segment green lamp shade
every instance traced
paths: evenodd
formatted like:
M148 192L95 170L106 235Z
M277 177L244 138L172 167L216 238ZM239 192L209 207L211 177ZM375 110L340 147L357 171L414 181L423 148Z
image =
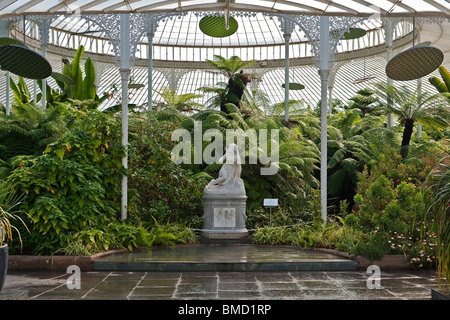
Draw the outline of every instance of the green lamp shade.
M356 39L365 36L367 32L366 31L366 30L359 28L349 28L340 38L340 39L347 40ZM336 37L337 37L341 34L342 30L342 29L338 30L335 30L330 32L331 36Z
M362 37L366 35L366 30L359 28L351 28L346 32L344 34L343 39L348 40L352 39L356 39Z
M418 46L406 50L398 54L389 61L386 67L386 73L389 78L399 81L405 81L418 79L427 75L437 69L441 64L444 58L444 55L440 49L429 46Z
M0 45L0 69L6 70L24 78L35 79L44 79L52 75L52 69L50 63L42 56L34 51L26 47L12 44Z
M205 16L200 20L199 25L200 30L205 34L212 37L227 37L235 33L238 28L238 24L236 20L232 17L228 17L228 30L226 26L225 16Z
M305 88L305 86L301 84L297 83L289 83L289 90L301 90ZM283 82L282 87L285 88L285 84Z

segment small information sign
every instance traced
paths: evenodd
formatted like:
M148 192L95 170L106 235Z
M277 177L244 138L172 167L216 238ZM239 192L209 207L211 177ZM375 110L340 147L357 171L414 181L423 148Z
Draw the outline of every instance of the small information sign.
M278 199L264 199L264 206L269 207L274 207L278 206Z

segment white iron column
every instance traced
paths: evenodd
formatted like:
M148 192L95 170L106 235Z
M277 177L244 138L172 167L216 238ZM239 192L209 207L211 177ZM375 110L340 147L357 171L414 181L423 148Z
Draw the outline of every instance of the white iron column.
M320 16L320 65L319 72L321 80L321 155L320 176L321 216L324 224L326 224L327 216L327 104L328 77L330 72L329 67L330 46L329 43L329 17L325 16Z
M386 21L385 29L386 47L386 59L387 63L392 59L393 45L393 23L391 19L387 18ZM392 129L394 122L393 113L392 115L391 113L387 115L387 127L388 129ZM387 85L392 87L393 81L391 78L387 77ZM388 104L392 102L390 100L388 97Z
M6 71L6 104L5 109L6 107L6 115L9 116L10 114L10 108L11 110L10 101L10 76L9 71Z
M43 18L40 22L41 44L40 48L41 48L42 55L45 59L47 55L47 47L49 31L49 24L48 20L44 19ZM42 86L41 90L42 94L41 101L41 106L42 110L46 110L46 88L47 86L46 79L42 79Z
M422 140L423 138L422 134L423 130L423 125L417 122L416 127L416 137L418 140ZM418 98L421 94L422 78L418 78L420 79L417 79L417 96Z
M122 159L122 165L126 170L128 167L128 81L131 67L130 64L130 19L129 14L120 14L120 69L122 85L122 145L125 149L125 155ZM126 173L122 178L121 187L122 196L121 201L121 220L127 219L127 215L128 193L127 194L128 182Z
M330 70L327 83L328 91L328 113L331 114L332 114L333 108L333 101L332 94L334 86L336 74L338 70L338 66L337 68L335 64L335 67L333 68L330 67L329 66Z
M416 137L419 141L423 139L422 132L423 132L423 128L422 124L418 123L417 122L416 129ZM421 94L422 82L422 78L418 78L420 79L417 79L417 96L418 98ZM420 43L420 32L418 32L417 37L417 42ZM413 37L413 47L415 43L415 40Z
M6 81L5 87L6 97L5 106L6 110L6 115L10 115L10 76L9 71L5 71ZM7 20L0 20L0 37L9 37L9 23L11 23Z
M153 70L152 65L152 56L153 36L154 36L153 23L150 28L151 28L148 33L147 31L148 45L148 105L147 110L150 111L152 110L152 95L153 87L152 74Z
M285 122L288 122L289 118L289 43L291 36L291 28L289 19L285 18L284 21L284 28L285 50L285 119L284 117Z

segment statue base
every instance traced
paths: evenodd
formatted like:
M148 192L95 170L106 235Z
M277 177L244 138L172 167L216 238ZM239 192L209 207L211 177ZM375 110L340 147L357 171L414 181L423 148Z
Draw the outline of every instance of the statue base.
M243 194L217 194L205 193L203 197L204 212L203 219L204 225L200 233L203 238L210 239L225 239L229 240L234 239L243 239L248 237L248 231L245 226L246 218L246 201L247 197Z

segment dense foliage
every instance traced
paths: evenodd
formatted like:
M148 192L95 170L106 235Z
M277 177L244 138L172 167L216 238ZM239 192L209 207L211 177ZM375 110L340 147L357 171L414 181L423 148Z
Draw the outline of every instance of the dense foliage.
M405 254L412 265L418 268L438 266L443 273L448 271L449 234L448 227L448 132L449 112L444 98L415 92L379 84L370 89L358 91L348 102L336 103L328 117L328 169L329 219L324 226L320 217L319 181L320 143L320 116L318 106L306 106L302 101L290 101L290 118L287 124L279 105L270 106L263 92L244 88L238 107L226 99L226 87L211 89L219 95L211 106L200 106L192 101L198 95L178 96L172 91L163 91L166 102L151 112L131 112L129 116L129 162L127 171L121 166L121 159L125 151L121 144L120 113L97 111L87 104L51 99L47 109L43 111L23 96L25 88L19 82L23 95L18 94L11 116L0 114L0 175L10 194L20 199L21 217L31 232L20 224L24 253L43 254L87 254L109 249L196 242L198 238L194 230L202 227L202 196L204 186L219 173L220 164L175 164L171 153L177 142L172 139L175 129L184 129L193 134L196 120L202 123L202 134L212 128L224 134L229 130L255 131L258 139L264 138L269 142L265 151L258 150L258 155L269 155L272 133L278 133L277 149L279 157L276 174L263 176L260 169L269 167L270 163L249 163L250 151L246 150L242 173L247 195L247 227L253 231L252 238L255 243L329 247L376 259L385 254ZM123 174L128 174L129 191L128 220L120 221L120 183ZM263 198L278 198L280 205L271 214L263 205ZM391 130L386 127L386 112L396 112L398 123ZM208 148L213 140L201 139L201 152ZM422 124L421 136L414 134L416 121ZM16 242L11 249L17 253L22 249ZM388 99L396 104L387 107ZM189 143L194 150L194 139Z

